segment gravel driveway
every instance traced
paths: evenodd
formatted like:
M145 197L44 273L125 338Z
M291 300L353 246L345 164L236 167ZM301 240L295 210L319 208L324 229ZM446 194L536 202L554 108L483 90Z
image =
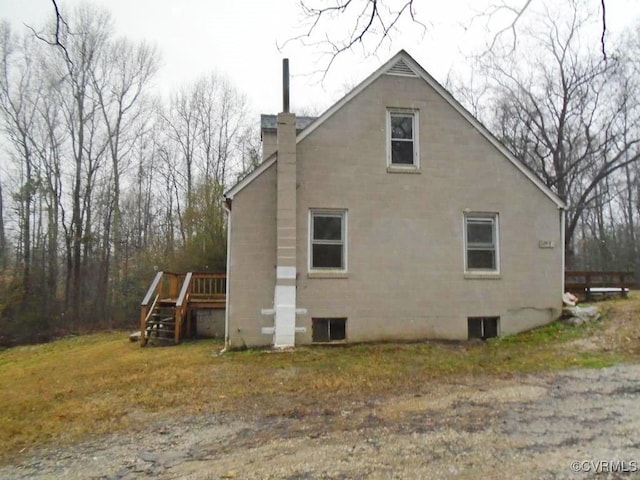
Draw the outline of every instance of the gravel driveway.
M499 379L493 377L460 379L458 384L439 385L432 389L420 389L420 395L388 397L344 405L343 410L322 412L312 416L296 414L295 407L287 417L260 417L214 416L187 419L181 422L154 422L146 433L116 434L69 447L53 447L32 452L23 464L0 467L0 479L36 479L126 479L141 478L209 480L222 478L259 479L495 478L524 479L640 478L640 365L619 365L611 368L595 370L580 369Z

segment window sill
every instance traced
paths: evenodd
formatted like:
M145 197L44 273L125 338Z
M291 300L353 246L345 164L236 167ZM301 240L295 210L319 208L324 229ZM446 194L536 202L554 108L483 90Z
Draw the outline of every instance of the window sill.
M348 273L341 271L311 271L307 273L307 278L318 279L344 279L348 278Z
M387 168L387 173L400 173L417 174L421 174L421 169L414 165L405 165L407 166L399 165L388 165Z
M465 272L464 277L466 279L489 280L500 280L502 275L498 272L488 272L484 273L480 272Z

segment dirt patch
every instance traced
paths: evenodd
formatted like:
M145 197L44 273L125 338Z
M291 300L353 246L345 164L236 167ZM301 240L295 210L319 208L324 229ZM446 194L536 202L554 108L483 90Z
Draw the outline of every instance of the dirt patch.
M413 395L390 396L345 404L343 409L322 411L311 414L292 408L292 414L255 416L229 415L193 417L180 422L154 421L145 433L110 435L70 447L50 448L33 451L25 462L0 469L0 478L134 479L143 476L152 478L206 480L224 478L273 479L466 478L583 478L572 471L570 462L579 461L581 470L600 468L604 473L598 478L617 478L622 468L630 471L640 469L640 383L640 365L620 365L604 369L580 369L503 379L491 378L469 378L464 383L436 385ZM610 473L611 467L603 462L616 462L617 473Z
M568 342L562 347L570 351L579 352L615 352L619 354L624 354L634 357L640 355L640 324L638 320L638 302L635 293L632 300L619 299L615 301L599 303L594 304L602 311L604 319L599 322L599 328L595 329L591 335Z

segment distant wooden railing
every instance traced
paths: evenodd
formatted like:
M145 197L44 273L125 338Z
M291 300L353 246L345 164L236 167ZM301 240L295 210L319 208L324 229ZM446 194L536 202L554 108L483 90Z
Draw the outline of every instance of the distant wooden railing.
M635 272L621 271L616 272L612 271L594 272L588 271L567 271L565 274L565 290L579 296L583 296L590 301L595 293L618 293L626 297L628 290L636 288Z

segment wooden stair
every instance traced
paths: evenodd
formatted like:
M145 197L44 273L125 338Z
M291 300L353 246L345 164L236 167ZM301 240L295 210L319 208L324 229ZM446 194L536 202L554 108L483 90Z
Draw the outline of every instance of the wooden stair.
M175 300L164 299L158 302L153 311L146 321L145 328L145 336L149 344L158 346L174 344L175 330L176 323L175 318L176 304Z
M192 329L191 310L201 308L224 308L226 299L226 274L216 273L200 273L188 272L183 274L166 272L158 272L151 284L141 304L140 327L140 342L142 347L149 343L153 345L163 345L178 344L183 336L190 336Z

